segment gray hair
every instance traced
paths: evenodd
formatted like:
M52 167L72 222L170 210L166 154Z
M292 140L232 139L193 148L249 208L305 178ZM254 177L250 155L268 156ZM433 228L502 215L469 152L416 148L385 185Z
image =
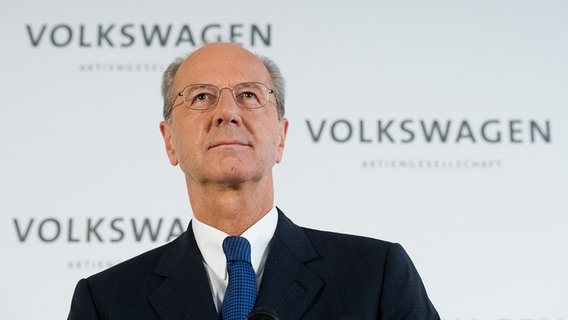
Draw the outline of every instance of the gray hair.
M170 121L173 104L177 93L174 92L174 78L180 66L187 56L185 57L181 57L175 58L173 62L168 66L164 72L162 80L161 88L163 99L163 116L166 121ZM277 64L269 58L256 54L257 58L263 63L269 74L272 80L274 93L276 101L278 118L280 120L285 116L285 81Z

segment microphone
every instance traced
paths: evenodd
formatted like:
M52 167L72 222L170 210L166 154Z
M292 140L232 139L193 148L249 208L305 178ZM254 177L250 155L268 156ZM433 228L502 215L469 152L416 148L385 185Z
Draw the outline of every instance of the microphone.
M278 316L275 311L267 307L257 307L244 319L247 320L281 320Z

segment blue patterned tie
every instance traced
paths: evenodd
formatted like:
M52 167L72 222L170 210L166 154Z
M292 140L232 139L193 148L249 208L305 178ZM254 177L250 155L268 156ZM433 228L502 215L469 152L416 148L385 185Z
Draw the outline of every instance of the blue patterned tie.
M245 238L236 236L229 236L223 240L223 249L227 258L227 267L229 279L227 288L222 305L221 310L223 320L244 320L253 308L256 300L256 276L251 263L251 250L249 242Z

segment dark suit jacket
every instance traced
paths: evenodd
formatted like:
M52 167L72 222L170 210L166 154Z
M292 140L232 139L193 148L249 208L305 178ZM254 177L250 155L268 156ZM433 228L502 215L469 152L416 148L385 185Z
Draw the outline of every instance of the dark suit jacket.
M279 220L266 263L256 305L273 308L282 320L311 319L406 319L411 320L440 319L428 298L420 277L408 256L400 245L369 238L325 232L297 227L279 210ZM163 320L190 319L197 320L218 319L202 258L191 228L170 243L129 260L79 282L75 290L68 319L76 320L93 319L159 319Z

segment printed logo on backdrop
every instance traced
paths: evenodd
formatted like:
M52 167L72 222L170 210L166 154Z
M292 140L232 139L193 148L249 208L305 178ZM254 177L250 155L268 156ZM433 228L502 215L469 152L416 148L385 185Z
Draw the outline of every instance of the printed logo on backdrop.
M272 25L268 23L261 24L251 23L228 23L212 22L204 24L174 23L165 24L149 23L127 23L120 23L77 24L65 23L37 23L25 25L25 34L30 45L33 49L47 48L63 50L68 49L95 50L115 55L119 52L130 49L140 50L144 49L175 48L184 49L186 53L205 44L215 42L231 42L251 48L268 47L272 46ZM162 72L166 66L161 62L124 62L90 61L79 63L78 70L82 72ZM128 58L133 59L130 51Z
M498 146L547 145L552 143L551 121L547 119L506 119L494 118L477 121L466 119L459 120L423 119L410 118L400 119L362 119L354 120L342 118L334 119L327 119L306 119L305 122L310 141L316 144L334 144L339 145L356 144L367 150L386 145L409 146L446 146L467 145L474 152L484 146ZM487 156L487 152L479 151L479 157L461 157L458 153L450 158L425 158L418 155L414 157L398 157L394 154L373 158L357 159L358 165L366 169L495 169L503 167L504 158ZM492 154L498 154L493 148Z
M34 243L75 245L90 244L153 243L160 245L174 239L184 232L187 224L182 223L182 219L175 217L157 217L147 218L116 216L112 217L97 217L77 218L73 217L65 218L53 216L48 217L34 217L26 218L16 217L12 218L15 236L18 242L22 244ZM68 268L77 268L100 269L108 267L117 262L104 259L70 260L66 262Z

